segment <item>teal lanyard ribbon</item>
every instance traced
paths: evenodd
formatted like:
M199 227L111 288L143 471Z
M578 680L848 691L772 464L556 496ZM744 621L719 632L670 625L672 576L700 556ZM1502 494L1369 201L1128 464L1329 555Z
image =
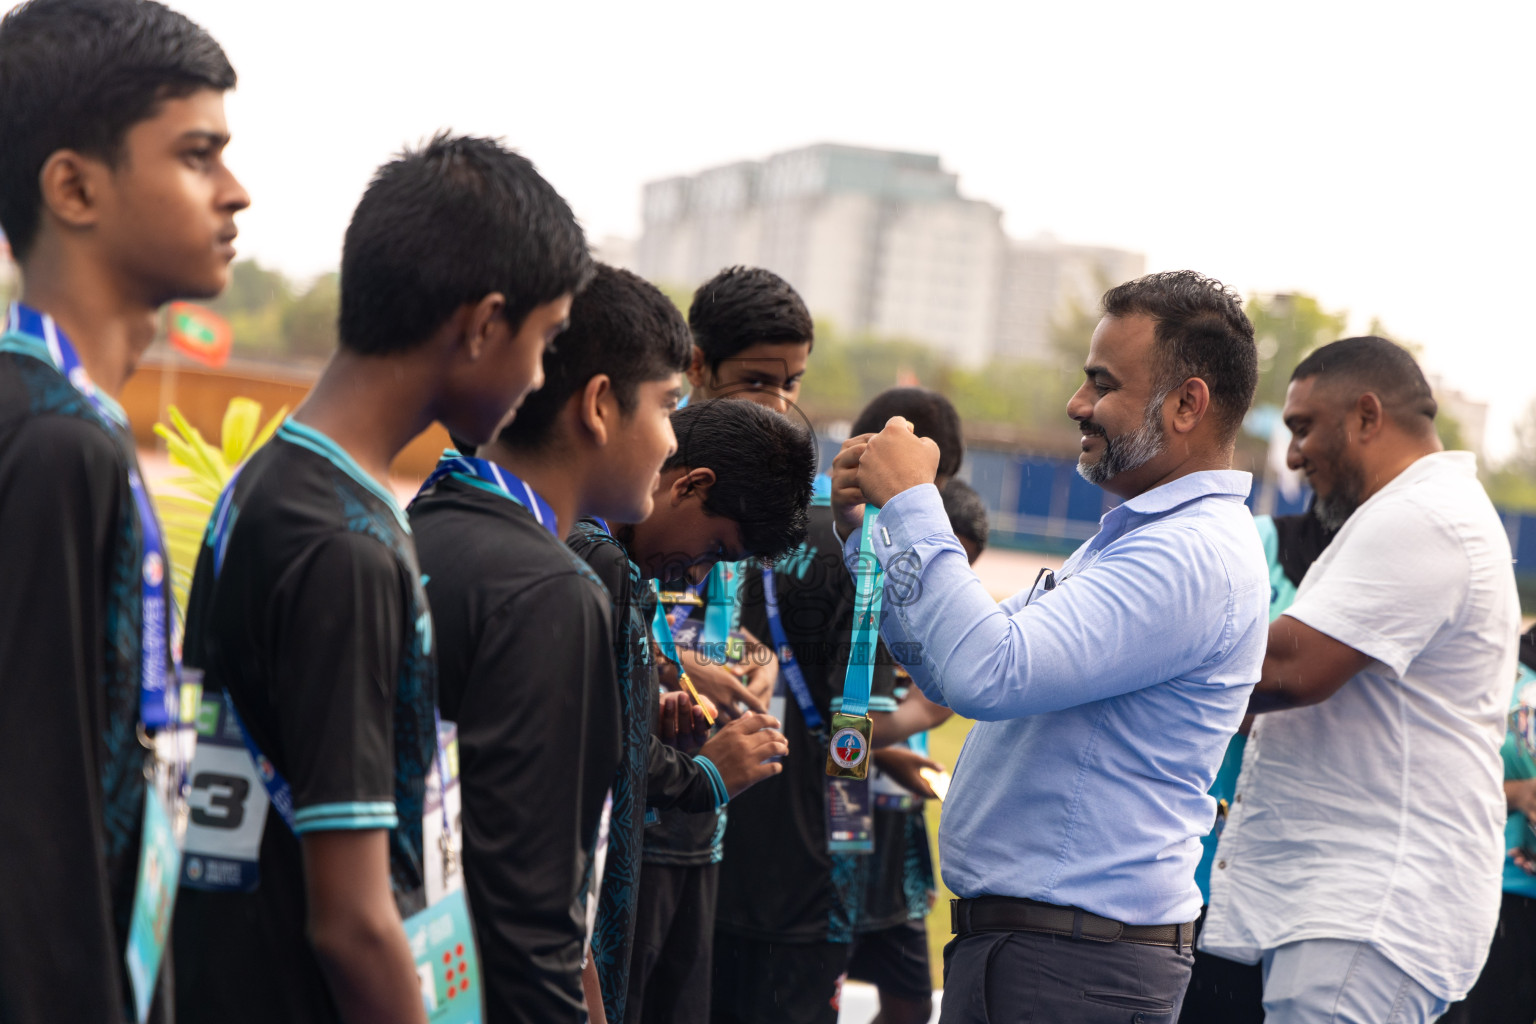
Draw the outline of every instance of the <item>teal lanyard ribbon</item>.
M739 627L741 610L738 599L741 572L737 563L716 562L712 568L708 580L705 613L700 639L702 643L723 645L728 642L731 632Z
M878 510L868 505L865 512L857 564L853 568L856 595L853 627L840 711L846 716L867 716L870 699L883 594L883 572L873 552L872 538L875 532Z
M657 596L657 600L653 614L653 627L654 639L665 657L677 667L680 675L683 670L677 654L677 647L670 624L660 599L659 583L653 579L652 586Z

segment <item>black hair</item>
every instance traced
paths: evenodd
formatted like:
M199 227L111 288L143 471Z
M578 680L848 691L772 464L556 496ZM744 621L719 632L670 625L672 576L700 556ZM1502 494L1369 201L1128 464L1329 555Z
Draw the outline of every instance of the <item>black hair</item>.
M891 417L900 415L914 424L916 435L933 439L940 449L940 459L936 474L941 477L953 477L963 464L964 446L960 416L951 402L938 392L918 387L896 387L882 392L869 402L856 419L851 430L851 435L880 432Z
M979 494L968 484L958 479L950 479L941 492L943 505L953 531L957 537L967 538L975 544L978 552L986 548L989 536L989 523L987 509Z
M377 170L346 229L341 266L340 339L342 347L368 355L402 352L423 342L459 308L497 291L506 296L505 319L516 331L534 308L580 290L593 273L584 234L567 204L528 160L490 139L441 133L420 149L406 151Z
M1210 391L1212 408L1226 443L1235 439L1254 397L1258 379L1258 358L1253 326L1244 311L1240 297L1217 280L1189 270L1154 273L1112 288L1103 295L1103 313L1108 317L1147 316L1153 320L1156 345L1155 389L1164 395L1192 376L1204 380Z
M688 322L695 344L703 351L705 363L714 371L723 361L756 344L771 343L812 343L814 330L812 319L804 302L792 286L779 276L763 268L734 266L721 271L696 291L688 311Z
M39 231L42 200L38 176L50 155L67 148L116 166L126 134L135 125L155 116L164 100L184 97L205 88L223 92L236 86L236 74L221 47L205 30L178 12L150 0L32 0L11 10L0 22L0 120L4 137L0 145L0 221L17 260L25 260Z
M809 428L750 400L718 399L691 404L671 415L679 447L663 466L663 472L679 467L712 469L716 477L703 502L707 513L732 519L739 525L743 543L749 554L770 565L800 544L806 536L819 449Z
M634 411L639 384L682 372L689 365L692 343L686 322L674 304L658 288L631 272L598 264L593 279L572 302L569 326L544 356L545 385L525 399L514 420L503 429L499 439L513 448L536 448L544 444L558 415L571 396L581 391L593 377L604 373L610 378L617 403L626 416Z
M1399 345L1379 336L1363 336L1343 339L1321 347L1302 360L1291 374L1291 381L1321 377L1349 385L1356 391L1351 400L1368 391L1378 396L1386 413L1403 428L1415 432L1431 430L1438 407L1430 387L1414 357Z

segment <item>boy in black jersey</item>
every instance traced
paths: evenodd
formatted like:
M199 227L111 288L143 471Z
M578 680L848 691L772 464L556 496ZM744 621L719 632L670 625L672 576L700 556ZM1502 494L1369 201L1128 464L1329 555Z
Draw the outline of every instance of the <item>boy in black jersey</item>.
M367 188L346 232L341 269L340 347L299 410L239 471L216 505L189 598L187 661L205 672L204 716L216 737L242 736L262 757L259 777L194 777L194 790L206 783L204 840L224 839L214 854L189 859L183 905L176 924L178 1003L184 1022L425 1021L423 982L401 921L426 904L423 837L425 776L437 753L433 628L407 520L386 486L390 461L408 441L436 419L458 436L488 441L542 376L538 360L565 323L571 298L591 272L583 236L567 206L526 160L490 140L441 135L382 167ZM253 840L239 827L248 814L258 822Z
M775 567L772 578L784 641L770 623L762 575L747 578L743 622L750 629L789 647L806 686L806 709L785 676L773 704L781 707L791 752L782 775L754 789L733 807L725 834L716 930L713 1022L836 1021L841 986L867 880L870 857L829 840L825 727L840 702L848 659L854 600L854 583L843 563L829 502L818 496L805 545ZM922 436L934 438L941 449L940 485L958 469L963 455L959 416L944 397L922 388L896 388L878 395L861 413L853 432L878 429L892 416L906 416ZM883 716L895 710L893 662L882 650L876 663L870 709L878 745ZM819 730L807 722L810 715L823 724Z
M848 967L848 979L872 983L878 987L881 1024L923 1024L931 1018L932 981L924 920L931 910L936 888L923 801L938 797L920 769L944 770L944 766L926 756L926 740L919 734L875 751L875 850L871 856ZM986 509L978 494L965 482L952 478L941 490L943 502L951 527L973 565L986 546L989 532ZM895 695L899 714L922 709L931 728L952 716L951 709L933 704L914 686L905 671L897 666Z
M12 10L0 23L0 221L24 273L21 301L6 311L0 354L0 738L0 1022L137 1020L137 1003L159 993L150 1018L170 1017L169 957L157 976L124 962L139 876L151 757L139 734L169 736L176 718L165 560L125 417L116 399L155 332L157 309L174 297L212 297L226 284L236 215L249 199L221 159L228 136L222 100L236 76L219 45L197 25L159 4L128 0L41 0ZM154 788L172 818L186 805L168 772Z
M607 1012L621 1020L654 688L624 671L637 657L630 644L616 646L616 628L605 583L561 540L580 514L622 523L650 515L659 470L676 445L669 415L679 400L688 347L686 327L664 294L629 272L599 266L593 281L572 304L569 330L544 360L545 384L471 464L445 457L446 472L412 504L411 513L439 633L442 714L459 725L466 836L466 879L476 920L491 1022L574 1022L584 1019L581 967L590 901L599 901L592 947ZM592 880L600 812L611 795L612 816L600 897Z
M641 645L628 660L649 688L655 671L650 642L667 639L650 631L655 602L646 581L683 577L701 581L717 560L776 559L802 538L817 452L808 429L750 402L696 403L672 415L679 446L663 468L656 490L654 511L641 522L582 523L570 542L614 588L616 609L625 608L631 624L627 633ZM657 858L652 835L669 820L666 813L648 829L639 886L635 940L623 1019L630 1021L689 1021L707 1018L710 993L709 956L716 870L713 861L683 862ZM718 730L692 762L652 743L646 803L654 810L705 820L712 831L718 827L714 812L750 786L781 771L779 763L764 761L788 752L777 719L749 711ZM671 688L679 684L669 663L661 676Z

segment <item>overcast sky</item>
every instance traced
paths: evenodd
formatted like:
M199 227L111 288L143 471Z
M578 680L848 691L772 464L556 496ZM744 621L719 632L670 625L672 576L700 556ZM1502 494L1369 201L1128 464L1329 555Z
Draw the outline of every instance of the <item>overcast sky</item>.
M1306 291L1349 313L1360 331L1377 315L1395 336L1423 344L1427 366L1494 407L1488 446L1495 456L1509 448L1510 425L1536 393L1536 321L1527 311L1536 277L1536 200L1532 197L1536 118L1536 4L1327 4L855 3L778 0L774 4L680 3L389 2L170 0L218 36L241 76L228 107L236 140L229 158L255 199L241 219L240 251L299 276L335 268L345 224L375 165L442 126L503 137L535 161L572 205L593 237L638 234L642 182L824 140L939 153L967 195L1000 205L1008 231L1145 251L1150 269L1193 267L1245 291Z

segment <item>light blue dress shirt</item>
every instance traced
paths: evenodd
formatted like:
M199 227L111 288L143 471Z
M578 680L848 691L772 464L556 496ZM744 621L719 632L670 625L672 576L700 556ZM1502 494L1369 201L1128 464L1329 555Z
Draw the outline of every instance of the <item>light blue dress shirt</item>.
M899 493L880 511L872 551L886 572L882 637L928 697L976 721L961 752L943 811L939 842L944 881L958 896L1004 895L1078 907L1135 926L1194 921L1203 902L1193 874L1216 810L1208 791L1260 673L1267 637L1270 580L1259 537L1244 501L1252 481L1246 472L1210 471L1191 474L1139 495L1102 516L1100 532L1067 559L1052 591L1035 586L997 605L970 569L932 484ZM850 568L857 565L858 532L844 546Z

